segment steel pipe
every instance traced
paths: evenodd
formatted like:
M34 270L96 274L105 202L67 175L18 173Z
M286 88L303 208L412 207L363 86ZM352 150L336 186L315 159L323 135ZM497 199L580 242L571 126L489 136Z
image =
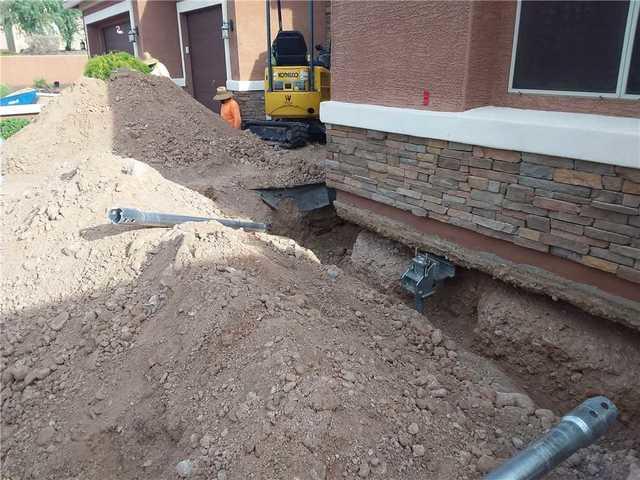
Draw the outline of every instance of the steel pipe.
M533 442L515 456L499 467L485 476L485 480L534 480L542 478L554 468L578 450L590 445L600 438L615 421L618 415L618 409L609 399L603 396L598 396L586 400L576 408L564 416L559 423L543 436Z
M257 231L266 231L270 228L268 224L231 219L225 219L189 216L151 212L146 212L132 208L114 208L109 210L108 214L108 218L112 224L121 225L134 225L158 227L167 227L188 222L198 222L215 221L225 226L236 229L241 229Z

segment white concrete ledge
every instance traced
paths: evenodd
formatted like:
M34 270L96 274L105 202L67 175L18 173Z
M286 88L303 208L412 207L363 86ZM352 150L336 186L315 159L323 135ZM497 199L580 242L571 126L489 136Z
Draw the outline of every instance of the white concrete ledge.
M0 117L21 115L40 114L43 105L38 104L28 104L26 105L0 106Z
M640 168L640 119L589 114L529 110L499 107L483 107L461 112L440 112L330 101L321 103L320 120L326 123L457 142L495 148L564 157L620 166Z
M226 89L233 91L264 91L264 81L261 80L255 81L229 80L226 80Z

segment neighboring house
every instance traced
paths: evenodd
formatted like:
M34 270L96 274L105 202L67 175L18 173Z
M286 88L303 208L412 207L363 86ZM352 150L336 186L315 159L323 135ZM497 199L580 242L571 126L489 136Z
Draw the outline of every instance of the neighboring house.
M638 21L640 2L513 2L423 2L336 1L332 5L332 100L321 105L321 118L328 126L328 183L338 190L336 205L339 214L404 242L455 258L458 262L572 302L640 326L640 75L640 37Z
M263 97L263 76L266 63L266 21L265 2L258 0L181 0L154 1L148 0L96 1L66 0L65 7L81 9L87 32L89 54L96 55L111 51L127 51L139 57L146 50L165 64L176 84L184 87L198 100L216 112L219 107L212 99L217 86L226 85L228 89L237 92L244 118L264 118ZM283 5L283 25L286 30L292 28L307 32L307 1L285 1ZM316 2L316 44L325 42L325 18L328 2ZM274 0L272 7L273 31L277 30Z

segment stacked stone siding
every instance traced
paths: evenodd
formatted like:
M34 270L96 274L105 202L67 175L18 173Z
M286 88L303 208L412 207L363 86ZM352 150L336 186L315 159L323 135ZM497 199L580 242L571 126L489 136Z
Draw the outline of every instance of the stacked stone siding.
M327 177L330 186L425 217L461 227L528 248L565 258L615 275L631 282L640 283L640 170L578 160L522 152L501 150L432 139L331 125L327 129L328 146Z
M264 99L264 91L242 91L240 92L234 92L235 97L239 104L243 121L250 120L265 120Z

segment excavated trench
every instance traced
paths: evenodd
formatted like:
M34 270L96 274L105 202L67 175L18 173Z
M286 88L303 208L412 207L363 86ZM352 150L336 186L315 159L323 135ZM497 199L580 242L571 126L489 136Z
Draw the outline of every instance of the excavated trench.
M513 287L480 272L458 268L455 278L446 281L426 303L424 313L431 323L469 351L478 355L488 372L498 368L512 380L514 385L533 399L539 406L561 414L570 410L589 396L606 395L620 408L619 421L600 443L618 448L640 448L640 429L637 425L640 415L640 333L602 318L588 314L569 304ZM415 300L402 290L399 279L415 254L410 248L363 229L338 217L331 206L307 215L287 213L288 222L279 225L278 234L287 236L314 252L323 264L335 264L397 301L413 306Z

